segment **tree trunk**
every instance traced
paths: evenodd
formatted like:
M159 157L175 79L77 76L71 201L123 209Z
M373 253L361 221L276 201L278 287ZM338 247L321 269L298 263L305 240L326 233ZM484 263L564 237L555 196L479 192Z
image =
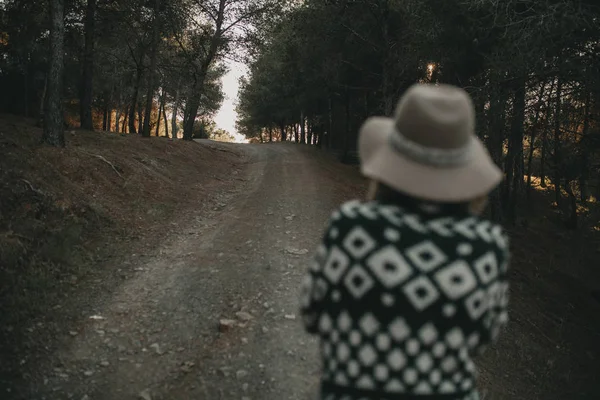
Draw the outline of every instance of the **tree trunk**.
M88 0L87 5L84 25L85 35L85 45L83 61L83 71L81 85L80 110L80 123L82 129L93 130L92 106L93 96L94 51L95 33L95 26L96 0Z
M43 142L56 147L64 147L65 143L64 132L64 120L62 102L63 79L64 63L64 35L65 31L64 16L64 0L50 0L50 18L51 22L50 37L50 50L48 80L48 84L45 103L44 124L42 140Z
M299 133L297 123L296 125L295 123L291 125L291 129L293 129L294 135L294 140L297 145L299 142Z
M143 99L140 99L140 101L137 108L138 119L137 123L137 127L138 131L136 131L140 134L143 134L143 111L142 107Z
M108 111L107 126L108 127L107 131L112 132L112 117L113 111L111 107L112 106L106 106L108 107Z
M40 105L37 126L39 127L43 127L44 125L44 119L45 105L47 92L48 82L48 74L46 74L44 80L44 84L42 93L40 101Z
M166 113L166 102L167 94L165 90L163 93L164 98L163 103L163 115L165 131L165 137L168 138L169 138L169 125Z
M302 110L301 112L300 121L301 137L300 141L302 144L306 144L306 132L304 112Z
M567 223L567 227L571 229L577 229L578 225L577 199L577 198L572 189L571 185L571 181L567 179L565 182L565 189L569 196L570 213L569 220Z
M525 81L523 78L516 89L514 99L511 126L511 133L509 141L509 146L506 163L507 181L508 219L509 223L514 224L517 218L518 201L523 181L523 147L524 131L525 109Z
M498 91L492 93L490 100L488 138L487 143L492 159L498 166L502 166L504 135L504 117L507 100L507 93L501 86L493 84L493 87ZM501 191L499 187L490 194L490 202L491 216L494 221L501 222L503 219L501 196Z
M121 111L119 106L117 105L115 112L115 133L120 133L120 125Z
M269 141L270 143L273 142L273 128L271 127L269 127Z
M159 106L158 113L156 128L155 136L158 137L159 137L159 133L162 114L165 105L164 103L165 97L164 99L164 95L165 94L161 95L161 98Z
M102 129L103 131L107 131L108 113L108 107L106 103L105 103L103 111L103 120Z
M546 121L546 125L544 130L542 134L541 145L540 170L540 185L543 189L547 187L546 178L546 158L548 139L548 132L549 128L550 114L547 110Z
M178 109L179 103L179 99L180 87L179 89L180 82L180 78L179 78L175 92L175 96L173 108L172 113L172 138L173 140L177 139L178 130L177 121Z
M155 0L154 8L153 29L153 35L152 52L150 58L150 66L146 99L146 105L142 136L146 137L150 137L151 134L150 129L150 121L154 95L155 91L157 56L159 44L159 14L160 0ZM160 121L160 107L159 109L159 123ZM159 128L157 124L157 133Z
M588 89L586 92L586 100L584 110L584 118L582 136L580 143L581 147L582 163L582 167L579 181L581 202L585 205L587 202L590 196L588 184L589 179L590 161L588 138L590 122L591 97L591 93Z
M136 128L135 122L136 118L136 106L138 103L138 95L142 76L143 70L141 64L136 68L136 77L133 90L133 94L131 100L131 107L129 111L129 125L128 123L130 133L137 133ZM143 57L140 58L143 59Z
M560 207L561 197L561 189L560 185L561 175L562 159L560 151L561 142L561 134L560 130L561 126L561 108L562 86L562 82L560 78L558 78L555 109L554 144L554 152L553 156L554 160L554 178L553 178L555 186L555 200L558 208Z
M186 103L185 115L184 120L184 125L183 140L193 140L193 133L194 125L200 104L200 94L193 94L189 100Z
M126 106L125 112L123 116L122 132L125 133L127 133L126 129L127 129L128 116L132 114L129 112ZM128 126L131 128L131 124ZM131 130L129 131L131 134Z
M282 122L280 125L281 139L282 143L283 142L287 141L287 137L286 133L285 126Z
M315 141L315 145L318 147L322 149L322 136L324 129L324 127L322 123L318 123L314 129Z
M535 141L541 114L541 106L545 92L546 83L544 81L540 89L537 106L536 113L534 119L530 136L530 147L528 156L527 179L527 201L528 207L532 206L531 200L532 184L532 174L533 170L532 166L533 162L533 157L535 149ZM544 126L544 130L546 130L548 126ZM553 88L551 86L551 93ZM545 132L544 137L545 139Z

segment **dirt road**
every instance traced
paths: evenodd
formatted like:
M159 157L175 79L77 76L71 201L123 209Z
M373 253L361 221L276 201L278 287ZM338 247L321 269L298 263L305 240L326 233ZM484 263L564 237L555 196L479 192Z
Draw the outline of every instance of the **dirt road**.
M330 212L340 202L361 194L361 182L353 168L327 161L320 152L291 145L219 145L226 151L237 151L246 160L234 187L222 194L219 207L187 216L185 226L165 241L162 247L143 257L132 254L122 267L135 271L134 276L118 287L100 304L93 304L84 311L79 324L64 332L60 351L48 356L50 362L34 381L35 398L112 399L313 399L317 389L317 343L303 332L297 310L298 286ZM225 319L236 321L232 326L219 333L219 321Z

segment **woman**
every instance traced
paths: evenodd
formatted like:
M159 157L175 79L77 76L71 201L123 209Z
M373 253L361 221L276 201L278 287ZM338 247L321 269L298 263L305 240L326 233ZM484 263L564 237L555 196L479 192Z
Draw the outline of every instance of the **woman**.
M479 398L475 385L476 370L472 358L495 340L507 319L507 290L508 240L501 227L481 217L489 192L501 182L502 175L475 134L474 108L468 94L461 89L446 85L419 85L410 88L399 102L394 118L373 117L366 121L360 131L359 148L362 173L372 180L367 202L351 202L343 205L333 214L316 258L302 285L301 308L306 330L320 337L323 364L321 398L327 400L429 399L462 400Z

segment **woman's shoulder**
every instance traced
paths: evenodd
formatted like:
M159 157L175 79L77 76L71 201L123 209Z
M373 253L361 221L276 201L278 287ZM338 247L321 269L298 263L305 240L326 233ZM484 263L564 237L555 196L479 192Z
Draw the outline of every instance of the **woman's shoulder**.
M399 235L412 237L416 240L428 238L434 241L447 242L467 243L486 247L490 246L495 247L500 251L506 251L509 246L509 236L503 226L487 218L467 213L457 214L436 213L435 208L427 208L416 210L406 209L398 205L390 204L384 204L374 201L368 202L353 200L342 204L331 213L329 224L335 231L351 231L355 229L364 230L368 232L395 232ZM397 237L396 233L388 236Z

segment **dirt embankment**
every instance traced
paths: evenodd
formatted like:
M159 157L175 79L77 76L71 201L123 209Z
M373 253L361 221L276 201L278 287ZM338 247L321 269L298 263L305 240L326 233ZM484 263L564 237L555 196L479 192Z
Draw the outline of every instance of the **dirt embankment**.
M152 247L161 241L170 230L177 229L176 217L185 215L185 210L194 208L219 207L219 190L236 183L236 170L244 161L237 153L208 145L159 138L145 139L137 136L78 131L67 131L67 146L64 150L40 146L41 129L34 127L34 121L10 116L0 116L0 357L3 361L0 376L13 370L14 363L19 363L20 333L24 330L41 329L31 324L40 313L62 313L57 304L71 295L91 273L136 244Z

